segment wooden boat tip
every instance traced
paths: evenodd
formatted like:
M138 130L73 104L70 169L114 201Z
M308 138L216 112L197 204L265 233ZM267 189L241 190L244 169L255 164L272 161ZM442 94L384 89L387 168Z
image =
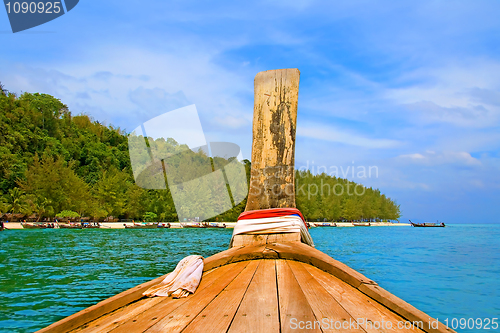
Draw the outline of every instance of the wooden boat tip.
M412 323L420 322L424 325L417 332L439 333L454 332L443 324L438 322L426 314L380 287L377 283L344 264L334 259L320 251L300 242L292 241L279 242L279 238L284 234L274 234L258 244L237 246L204 259L204 273L202 282L210 272L215 272L220 269L238 264L266 261L272 260L290 265L294 262L302 263L309 270L316 268L350 286L351 293L356 292L372 300L370 308L378 304L389 311L387 312L399 316L406 322ZM94 331L102 331L100 327L92 327L93 323L100 320L102 325L103 318L117 311L129 307L132 314L131 318L123 318L115 323L123 325L134 320L134 314L141 315L134 312L134 304L143 299L142 293L153 285L158 283L165 277L163 276L125 291L51 325L38 332L43 332ZM221 291L216 293L212 298L207 300L204 308L220 296L227 286L220 286ZM314 290L313 295L306 294L306 298L322 296L320 290ZM342 299L332 300L331 307L336 300L341 306L346 302ZM193 321L201 312L195 314L189 313ZM191 320L179 330L170 331L179 331L189 326ZM260 295L261 300L273 295ZM207 288L216 288L218 284L214 283ZM347 300L354 295L343 295ZM244 296L238 299L239 303L243 302ZM372 322L378 319L368 316ZM211 313L204 312L204 316L210 316ZM186 298L195 298L197 293ZM230 325L224 331L230 331ZM315 303L310 298L308 303ZM147 315L148 308L143 312ZM284 304L279 304L280 309ZM168 311L163 315L168 316ZM208 326L206 331L211 331ZM257 308L260 304L254 304ZM323 318L317 318L318 322ZM146 326L144 330L151 328ZM274 330L263 330L269 332ZM304 289L303 284L300 289Z
M405 331L435 333L455 332L426 314L385 290L362 274L316 249L300 242L300 233L269 233L261 235L236 235L233 241L233 247L205 259L203 276L196 292L188 297L178 300L167 297L145 298L141 293L162 280L163 276L130 289L50 325L38 332L66 332L70 331L95 332L153 332L157 331L170 332L286 332L295 330L289 325L293 318L317 323L329 318L341 324L364 317L373 324L388 319L413 323L423 323L421 327L390 329L340 329L346 332L401 332ZM251 188L259 191L250 191L247 202L246 211L280 207L295 207L294 156L299 72L296 68L263 72L256 74L252 155ZM276 186L285 192L275 196L269 195L269 186ZM312 332L333 330L317 328L315 323ZM276 125L288 130L275 131ZM270 174L272 181L261 181Z

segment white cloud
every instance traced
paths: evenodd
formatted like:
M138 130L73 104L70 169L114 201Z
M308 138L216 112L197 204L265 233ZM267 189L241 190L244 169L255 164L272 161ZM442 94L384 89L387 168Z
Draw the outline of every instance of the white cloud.
M470 181L469 179L469 184L474 187L479 188L485 188L485 185L483 181L479 179L471 179Z
M428 165L453 164L473 166L478 166L482 163L477 159L471 156L469 152L465 152L443 151L443 152L426 151L425 153L419 153L407 154L399 155L396 159L401 161L421 164Z
M426 158L423 155L418 153L414 153L414 154L401 155L398 157L403 158L407 158L413 160L422 160Z
M495 90L478 88L474 88L469 91L470 96L473 100L477 102L482 103L489 105L500 106L500 88L499 90Z
M67 104L73 113L87 112L96 118L131 130L141 123L157 115L195 102L202 119L209 127L217 127L223 130L228 127L233 128L244 125L243 119L251 119L252 105L243 104L241 97L247 94L251 96L253 92L252 86L254 73L250 76L245 76L246 72L240 73L231 72L211 62L214 51L206 50L200 44L200 50L192 53L163 53L124 47L114 48L99 59L88 57L87 61L75 66L73 62L65 62L52 66L52 70L47 70L45 66L35 66L16 64L15 70L5 71L1 82L11 91L42 92L52 94Z
M423 123L448 123L463 127L488 127L500 125L500 78L497 74L500 70L500 61L468 58L460 63L455 63L451 65L439 66L432 64L421 66L411 71L405 71L393 81L400 84L395 88L388 88L382 91L382 96L397 105L401 105L410 112L413 119Z
M180 144L187 144L191 149L207 145L205 137L195 105L190 105L160 115L147 121L143 124L146 136L154 139L163 138L165 139L172 138ZM139 133L141 128L139 126L135 131Z
M175 93L169 93L163 89L157 88L147 89L141 86L130 92L129 95L130 100L135 104L140 107L143 112L146 112L153 116L159 114L177 109L186 106L190 104L183 92L179 91Z
M496 126L496 124L499 114L494 114L483 106L481 105L471 105L468 107L443 107L428 101L423 101L405 105L405 108L415 113L414 117L425 123L443 122L452 124L463 127L485 127Z
M368 148L392 148L401 145L402 143L396 140L384 139L371 138L360 135L356 133L352 133L328 126L314 124L304 125L298 126L296 135L325 141L336 142L344 144Z
M230 115L228 115L224 117L217 117L213 118L213 122L219 124L223 126L228 127L235 129L242 128L240 127L247 126L251 126L251 119L248 119L244 117L237 117Z

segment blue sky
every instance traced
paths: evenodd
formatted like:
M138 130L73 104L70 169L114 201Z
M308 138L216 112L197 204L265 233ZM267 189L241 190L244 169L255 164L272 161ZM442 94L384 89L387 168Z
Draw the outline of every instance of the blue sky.
M498 1L351 1L343 3L328 1L258 1L248 2L210 1L81 1L71 12L41 26L15 34L11 34L6 11L0 11L0 80L8 90L49 93L61 99L74 114L82 113L130 131L152 117L189 104L196 104L208 141L230 141L240 145L245 159L251 155L251 125L253 109L253 78L258 71L281 68L299 68L301 72L296 153L296 167L317 166L344 168L378 166L378 175L363 179L348 174L350 180L378 188L401 204L402 220L460 222L498 222L500 213L500 27Z

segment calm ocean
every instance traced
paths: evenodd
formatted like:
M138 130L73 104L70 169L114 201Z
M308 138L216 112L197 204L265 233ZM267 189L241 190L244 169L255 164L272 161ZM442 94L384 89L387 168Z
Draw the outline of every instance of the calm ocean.
M8 230L0 233L0 332L31 332L136 285L171 271L180 259L191 254L200 254L206 257L226 249L233 230L160 229L156 230L100 230ZM442 322L451 324L454 318L500 318L500 224L471 224L467 225L455 225L445 228L380 227L316 228L310 230L317 248L362 273L389 291ZM479 331L457 327L458 332L475 332ZM491 329L484 332L500 331Z

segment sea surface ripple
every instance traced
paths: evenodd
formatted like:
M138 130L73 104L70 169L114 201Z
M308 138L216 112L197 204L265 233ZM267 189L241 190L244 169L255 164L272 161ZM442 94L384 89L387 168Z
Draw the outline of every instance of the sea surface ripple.
M214 229L191 229L107 230L103 229L77 230L50 230L7 230L0 233L0 332L32 332L127 289L173 270L179 260L188 255L199 254L205 257L227 249L232 230ZM500 224L471 224L437 228L386 227L312 228L311 233L317 248L360 272L384 288L440 321L464 318L500 318ZM457 328L458 332L473 332L477 331Z

